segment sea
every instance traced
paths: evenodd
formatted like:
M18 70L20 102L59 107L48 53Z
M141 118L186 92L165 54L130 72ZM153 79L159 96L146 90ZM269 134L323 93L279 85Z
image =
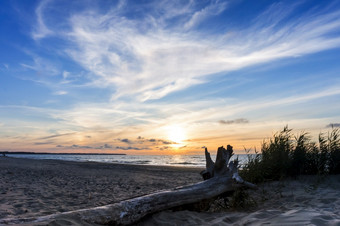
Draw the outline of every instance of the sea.
M79 155L65 154L67 155L59 154L9 154L9 153L5 156L12 157L20 158L39 159L48 159L69 161L88 162L112 163L125 164L149 165L166 166L173 166L196 167L200 168L205 166L205 154L199 155L107 155L103 154L99 155L91 155L83 154ZM231 161L238 158L240 167L247 162L248 158L249 157L245 154L232 155ZM211 154L211 159L215 160L216 156Z

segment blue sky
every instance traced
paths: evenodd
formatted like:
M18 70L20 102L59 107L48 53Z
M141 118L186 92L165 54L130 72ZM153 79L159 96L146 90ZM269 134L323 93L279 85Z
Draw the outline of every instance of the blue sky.
M260 145L262 140L287 125L297 131L308 131L315 137L320 132L327 132L330 124L340 125L340 3L336 1L254 1L247 0L213 1L72 1L55 0L35 1L13 0L0 2L0 150L17 151L82 152L122 152L130 154L181 154L202 153L202 145L212 149L222 145L231 144L238 151Z

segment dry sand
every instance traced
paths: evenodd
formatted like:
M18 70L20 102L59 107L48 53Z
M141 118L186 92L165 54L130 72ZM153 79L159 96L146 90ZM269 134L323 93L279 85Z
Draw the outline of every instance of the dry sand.
M151 193L157 191L194 183L201 181L200 170L196 168L164 167L133 165L110 164L90 162L77 162L53 160L40 160L0 157L0 219L9 218L22 218L39 216L105 205L120 201L126 199Z
M109 164L88 162L86 163L49 160L18 159L5 157L0 157L0 219L17 218L23 218L40 216L62 212L100 206L161 190L194 183L201 181L199 173L201 169L193 168L164 167ZM250 196L254 198L258 205L250 210L245 211L221 210L217 212L209 212L201 213L189 211L164 211L148 217L137 225L265 225L340 225L340 175L324 178L314 177L304 177L297 180L286 180L282 182L273 182L261 185L259 190L249 192ZM66 221L61 221L60 225L72 222Z
M313 176L307 176L301 177L297 180L287 180L280 182L273 182L259 185L259 190L255 191L248 191L249 195L256 201L257 206L246 211L221 210L213 213L201 213L189 211L179 211L175 212L169 211L165 211L152 215L139 224L140 226L173 225L183 226L196 225L292 225L340 225L340 175L328 176L324 178Z

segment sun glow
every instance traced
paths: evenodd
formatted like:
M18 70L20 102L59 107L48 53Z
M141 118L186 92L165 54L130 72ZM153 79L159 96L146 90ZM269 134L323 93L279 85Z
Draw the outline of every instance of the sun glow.
M174 147L180 147L184 145L184 140L186 140L186 133L183 127L177 125L173 125L173 126L168 127L168 139L173 142L175 143L171 145Z

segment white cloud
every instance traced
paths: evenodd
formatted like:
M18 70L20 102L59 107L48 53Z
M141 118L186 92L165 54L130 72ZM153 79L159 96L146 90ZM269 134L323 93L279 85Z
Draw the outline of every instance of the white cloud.
M32 35L33 39L37 40L53 34L53 31L48 28L45 23L44 18L44 12L46 8L46 6L53 0L42 0L36 9L37 24L32 33Z
M58 95L65 95L69 92L62 90L58 91L57 91L53 94Z
M220 2L216 1L218 2L214 2L206 7L198 11L194 12L195 13L191 16L190 20L187 21L184 26L185 29L190 29L194 27L203 21L207 18L212 16L217 15L223 12L226 8L228 4L226 3L228 2Z
M28 54L32 56L33 62L29 64L25 63L21 63L20 65L25 68L35 71L39 76L44 77L59 75L60 73L58 69L55 64L56 63L50 62L50 61L37 56L35 54L29 53Z
M79 103L71 108L57 110L53 109L23 106L0 106L1 113L6 115L6 134L13 134L12 139L17 139L18 135L24 136L26 140L33 140L39 137L46 137L53 128L53 134L73 133L67 140L63 138L59 142L65 142L63 145L78 141L83 141L85 136L95 136L97 142L108 142L114 138L139 136L152 137L159 139L167 138L166 128L170 125L176 124L186 129L192 139L201 138L231 137L245 133L241 130L245 127L249 134L241 136L244 138L254 136L251 132L255 132L266 127L268 136L269 128L276 130L288 123L295 128L323 128L328 122L338 122L338 118L314 118L310 116L310 111L304 109L300 120L296 113L302 111L295 107L303 103L314 112L318 111L322 113L322 109L315 109L314 104L318 99L340 96L339 86L334 86L333 88L329 87L310 93L276 99L272 97L240 101L215 99L216 100L198 100L190 102L176 103L143 103L139 102L131 103L117 100L113 103ZM238 119L234 122L246 122L241 118L247 118L250 123L238 124L233 124L228 121L225 123L231 123L229 130L217 122L222 119ZM327 113L338 112L339 106ZM288 113L295 117L283 117ZM34 120L38 116L38 121Z
M66 71L63 71L62 76L63 74L63 79L65 80L70 76L70 72Z
M340 46L340 37L334 32L340 29L340 12L335 12L327 14L306 15L294 21L283 22L289 15L292 9L284 14L280 8L273 6L263 14L267 17L272 17L275 13L280 12L280 16L274 21L270 19L264 21L263 17L259 17L254 25L242 30L235 30L231 33L226 34L219 34L201 35L198 31L182 29L180 25L169 28L162 24L155 24L150 18L134 20L128 18L115 11L102 15L94 11L75 14L70 20L71 31L67 37L77 48L66 50L72 58L93 74L93 84L99 86L114 86L116 91L113 96L114 99L131 95L140 101L162 98L170 93L185 89L193 85L203 83L213 74L236 70L256 64L266 63L276 60L289 57L296 57ZM221 12L216 10L217 5L211 5L204 9L193 12L186 10L194 16L186 20L189 28L200 22L195 15L211 16ZM279 22L283 24L280 28L276 26Z
M294 106L304 103L307 103L309 107L318 99L331 97L340 95L340 89L328 87L322 90L317 90L313 93L298 95L279 99L272 97L240 101L225 101L220 99L212 100L199 100L191 102L177 103L148 103L147 105L143 103L138 103L121 102L117 101L114 103L79 104L72 109L65 111L57 111L52 117L70 125L86 128L102 128L109 129L124 130L133 125L133 129L144 130L151 130L171 124L180 124L194 126L201 123L209 125L208 127L222 119L230 119L240 118L240 114L251 122L253 121L247 117L252 118L254 114L260 114L262 118L271 118L271 111L281 111L275 116L287 114L287 112L294 114L295 110L300 110ZM308 115L309 111L303 114ZM265 109L271 109L269 112Z
M105 13L91 9L84 11L73 12L70 18L65 18L64 24L68 23L67 29L62 30L56 27L47 27L45 22L49 16L46 12L51 1L42 1L36 10L37 20L37 26L32 38L38 39L46 37L53 33L70 42L72 47L64 50L70 57L88 71L92 86L113 88L112 100L127 97L135 102L161 98L177 91L186 89L194 85L204 83L217 73L226 73L253 65L266 63L285 58L302 56L340 46L340 37L337 32L340 28L340 12L311 11L291 20L291 15L303 3L299 2L291 5L282 3L274 4L257 17L246 27L233 29L226 27L219 32L206 34L201 30L194 30L199 24L210 18L223 13L229 5L225 2L213 1L203 7L198 7L198 2L190 1L184 3L180 1L158 1L138 7L146 7L138 10L122 0L116 6ZM64 71L62 84L70 83L70 72ZM135 10L144 14L140 17L132 18L129 10ZM39 65L38 61L34 65L22 64L25 68L37 69ZM40 63L40 69L45 67Z

